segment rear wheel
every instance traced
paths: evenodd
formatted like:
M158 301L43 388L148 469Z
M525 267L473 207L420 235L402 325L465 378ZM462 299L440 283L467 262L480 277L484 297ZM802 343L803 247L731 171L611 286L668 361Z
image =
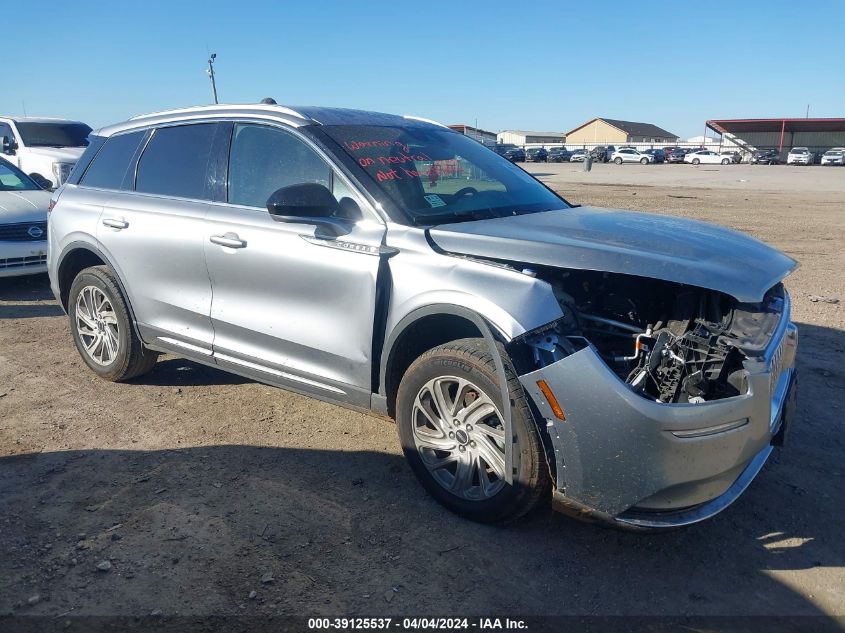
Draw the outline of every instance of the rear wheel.
M106 265L83 269L74 280L69 293L68 311L73 339L82 358L92 371L104 379L117 382L128 380L148 372L155 365L158 354L144 348L133 328L127 303L112 271Z
M690 162L694 165L699 165L700 163L700 159L696 158L695 158Z
M470 519L485 522L501 522L518 518L531 510L547 495L550 487L550 477L541 440L522 387L506 359L505 363L508 383L513 435L507 439L504 430L501 395L494 361L483 339L464 339L440 346L425 353L410 366L402 379L397 396L397 425L404 453L420 482L433 497L450 510ZM505 442L513 443L513 485L505 481Z
M621 165L623 161L623 159L618 157L613 161L618 165Z

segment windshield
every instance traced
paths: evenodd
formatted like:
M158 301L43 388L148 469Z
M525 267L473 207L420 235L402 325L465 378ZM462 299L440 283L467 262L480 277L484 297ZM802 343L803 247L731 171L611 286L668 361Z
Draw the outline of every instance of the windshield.
M93 128L81 123L63 123L19 122L16 124L25 146L33 147L84 147L88 145L87 137Z
M428 126L395 127L391 126L331 125L320 128L331 138L359 165L374 185L410 216L415 224L422 225L492 218L566 208L564 201L521 169L472 139L449 130Z
M839 156L843 155L843 151L833 150L832 150L825 152L824 156Z
M37 184L17 168L4 161L0 160L0 192L5 191L29 191L42 189Z
M809 151L805 148L795 148L789 153L798 154L804 154L808 152Z

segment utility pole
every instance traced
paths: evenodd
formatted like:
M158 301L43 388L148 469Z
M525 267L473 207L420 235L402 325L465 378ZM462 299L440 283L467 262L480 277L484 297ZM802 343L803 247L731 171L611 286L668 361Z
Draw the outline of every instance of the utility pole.
M808 104L806 110L806 114L805 118L807 118L808 120L809 116L810 104Z
M215 75L213 67L214 62L216 58L216 53L212 53L208 61L208 68L207 72L209 76L213 93L214 103L218 105L218 100L216 86Z

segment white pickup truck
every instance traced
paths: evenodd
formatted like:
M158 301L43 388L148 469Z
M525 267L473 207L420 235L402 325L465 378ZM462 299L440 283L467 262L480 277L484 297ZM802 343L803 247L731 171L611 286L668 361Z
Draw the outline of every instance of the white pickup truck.
M61 119L0 116L0 156L18 167L45 188L56 188L64 183L88 143L87 138L93 128L81 122Z

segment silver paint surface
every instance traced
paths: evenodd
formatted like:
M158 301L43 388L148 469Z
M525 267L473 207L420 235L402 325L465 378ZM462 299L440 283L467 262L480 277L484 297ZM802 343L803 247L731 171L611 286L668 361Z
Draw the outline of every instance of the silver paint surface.
M437 226L429 230L433 241L444 251L570 269L612 272L676 282L724 292L742 302L759 302L764 294L797 266L797 262L779 251L751 237L724 227L688 219L636 212L585 207L566 209L502 218Z

